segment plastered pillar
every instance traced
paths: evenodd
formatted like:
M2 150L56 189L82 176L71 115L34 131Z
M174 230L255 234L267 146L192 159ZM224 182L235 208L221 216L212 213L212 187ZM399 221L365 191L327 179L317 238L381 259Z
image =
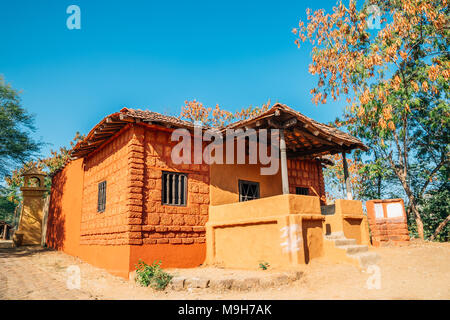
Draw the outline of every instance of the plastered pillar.
M23 207L18 229L13 237L17 245L40 245L42 237L42 227L44 204L45 201L44 196L46 189L44 185L44 180L45 174L34 168L24 173L24 185L21 189L23 197Z

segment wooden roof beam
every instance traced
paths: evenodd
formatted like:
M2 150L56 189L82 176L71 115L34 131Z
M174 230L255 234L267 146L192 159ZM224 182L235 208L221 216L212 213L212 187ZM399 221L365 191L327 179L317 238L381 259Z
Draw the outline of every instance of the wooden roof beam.
M130 122L135 122L136 118L131 117L123 114L120 114L119 117L121 121Z
M307 139L309 138L305 135L299 132L298 130L296 133L294 128L294 134L297 133L299 138L303 138L307 143L308 145L312 146L314 145L310 139Z
M306 138L313 140L317 140L321 143L327 145L333 145L333 143L319 136L314 135L305 131L297 128L294 128L294 132L298 132L298 134L302 135Z
M115 119L111 118L113 117L110 117L106 118L105 122L109 124L123 124L123 121L122 121Z
M335 148L328 146L323 146L319 148L315 148L308 150L296 151L298 152L287 154L291 157L297 157L314 155L327 152L331 153L332 152L336 153L338 152L342 152L343 150L344 149Z

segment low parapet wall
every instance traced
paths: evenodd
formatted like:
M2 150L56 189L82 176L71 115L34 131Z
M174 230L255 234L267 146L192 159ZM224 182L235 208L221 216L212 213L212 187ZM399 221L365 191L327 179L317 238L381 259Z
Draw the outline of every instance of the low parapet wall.
M386 199L384 200L371 200L366 203L372 236L372 244L375 246L381 246L389 242L391 242L396 245L400 245L409 244L409 236L406 213L404 207L404 203L402 199Z
M320 212L320 202L319 197L295 195L290 194L270 197L249 201L210 207L210 217L206 225L207 245L207 254L206 263L210 265L218 265L235 268L258 268L259 264L267 262L273 267L284 268L306 263L311 259L323 255L323 238L322 223L324 219Z
M324 228L325 234L329 234L337 232L343 232L346 238L357 240L357 244L362 244L366 245L370 244L370 240L368 227L367 218L364 214L361 201L338 199L335 202L335 209L334 214L326 215Z

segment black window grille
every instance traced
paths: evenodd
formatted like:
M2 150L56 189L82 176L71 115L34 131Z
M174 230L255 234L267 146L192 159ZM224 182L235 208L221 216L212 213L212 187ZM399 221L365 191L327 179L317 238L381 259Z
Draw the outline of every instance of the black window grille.
M239 202L252 200L261 198L260 197L260 192L259 183L257 182L253 182L249 181L239 180Z
M183 173L163 172L162 177L162 203L166 205L172 205L185 206L187 202L187 174Z
M299 195L309 195L309 188L301 187L296 187L296 194Z
M98 184L98 206L97 211L99 212L103 212L105 211L106 203L106 181L103 181Z

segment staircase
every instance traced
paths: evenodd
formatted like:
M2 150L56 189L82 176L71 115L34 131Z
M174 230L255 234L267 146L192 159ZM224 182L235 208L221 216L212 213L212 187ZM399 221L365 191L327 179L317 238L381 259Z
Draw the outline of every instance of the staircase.
M379 259L379 255L377 253L368 251L368 245L357 245L355 239L349 239L344 236L343 232L335 232L324 236L324 244L326 252L325 256L336 262L348 262L355 265L365 269L369 266L377 263Z
M9 248L14 248L14 244L12 240L5 240L1 239L0 242L0 249Z

